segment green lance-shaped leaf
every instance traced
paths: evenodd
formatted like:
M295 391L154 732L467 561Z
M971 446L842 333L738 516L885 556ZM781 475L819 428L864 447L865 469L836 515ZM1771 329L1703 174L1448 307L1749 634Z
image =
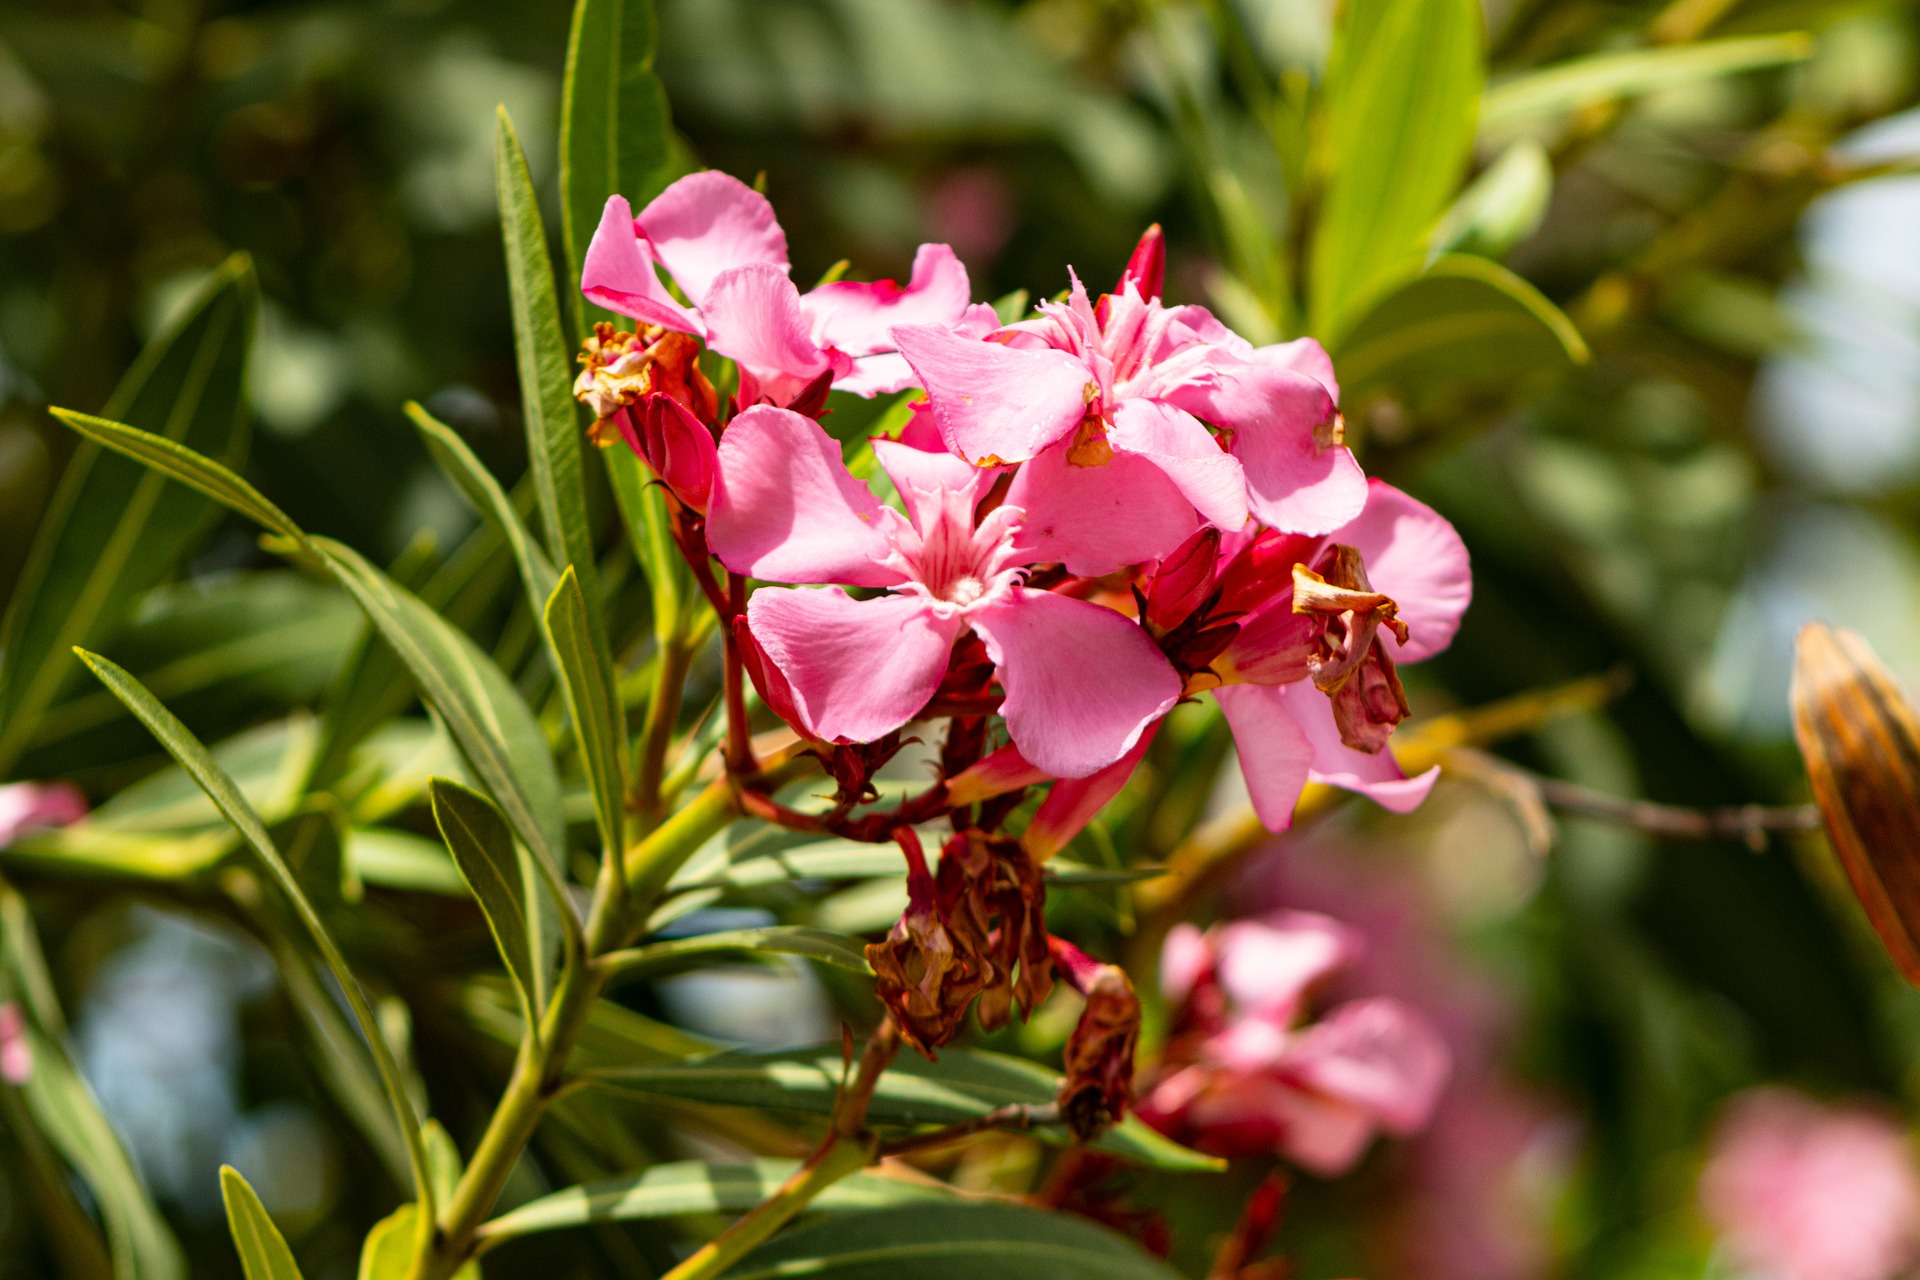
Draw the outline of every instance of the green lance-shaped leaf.
M1743 37L1595 55L1523 73L1487 88L1480 106L1481 133L1497 134L1547 117L1622 98L1632 97L1713 77L1797 62L1812 56L1815 44L1805 32Z
M911 1275L917 1280L977 1280L980 1276L1044 1277L1048 1280L1173 1280L1180 1274L1127 1238L1079 1216L1016 1205L942 1202L904 1205L858 1213L832 1215L785 1233L760 1246L726 1273L730 1280L771 1280L802 1275L820 1280L865 1280L885 1276Z
M407 1280L417 1252L416 1241L422 1236L418 1205L406 1203L376 1224L364 1241L356 1280ZM454 1273L453 1280L481 1280L477 1263L467 1262Z
M410 401L404 408L438 466L482 518L498 527L511 548L532 608L537 616L555 587L558 575L551 559L531 535L504 489L456 432L433 417L421 406Z
M653 0L577 0L573 11L562 96L560 135L560 179L564 240L570 267L569 291L573 296L578 329L584 334L591 311L576 289L584 256L609 196L624 195L636 212L666 185L674 173L674 152L667 96L653 68L658 41Z
M265 871L288 901L344 993L379 1070L382 1083L406 1141L417 1194L432 1204L432 1191L419 1120L407 1095L405 1081L362 989L295 876L272 841L259 815L198 739L129 674L106 658L80 650L78 656L154 735L157 740L192 777L257 855Z
M115 1280L185 1280L186 1265L179 1246L99 1103L67 1053L65 1023L26 903L14 889L0 882L0 992L20 1003L31 1070L17 1095L32 1124L90 1191L105 1231ZM0 1106L10 1124L19 1123L9 1095ZM33 1135L21 1134L21 1146L35 1145ZM61 1204L72 1203L61 1186ZM76 1251L92 1247L76 1241Z
M245 1178L231 1166L221 1166L221 1188L230 1230L247 1280L302 1280L301 1273L282 1234Z
M484 1224L477 1233L484 1247L513 1237L604 1222L635 1221L714 1213L734 1213L751 1209L779 1189L800 1165L794 1160L760 1159L747 1163L726 1164L689 1160L656 1165L639 1174L578 1185L538 1198ZM960 1195L944 1184L913 1181L863 1171L842 1179L807 1204L809 1213L837 1213L876 1209L899 1204L952 1201Z
M1356 405L1376 388L1390 389L1415 411L1449 397L1506 390L1516 383L1588 362L1589 350L1574 324L1533 286L1497 263L1469 255L1443 255L1425 272L1375 303L1333 351L1344 394Z
M71 646L101 644L123 620L137 595L161 580L210 526L215 511L202 497L172 489L147 470L83 444L69 463L40 527L0 630L0 779L9 775L46 711L73 673ZM238 255L216 270L177 322L147 347L110 399L104 413L203 452L237 461L246 448L243 376L257 309L257 285L249 259Z
M528 452L549 550L557 563L572 563L579 574L591 617L599 617L594 544L581 480L581 414L574 399L571 351L563 332L547 238L539 212L538 199L521 145L504 108L499 109L496 142L496 172Z
M819 1115L831 1114L844 1069L839 1045L769 1053L729 1052L680 1063L594 1070L588 1078L601 1085L627 1092L718 1105ZM869 1124L910 1128L970 1121L1007 1105L1045 1106L1055 1101L1061 1078L1049 1069L1021 1059L986 1052L946 1049L934 1063L914 1055L902 1055L880 1078L867 1111ZM1221 1161L1176 1144L1131 1117L1094 1143L1096 1149L1134 1162L1173 1170L1208 1171L1224 1167ZM1034 1129L1034 1136L1055 1141L1068 1141L1065 1130Z
M864 975L872 974L860 939L826 930L801 926L772 926L721 932L660 942L604 954L596 963L609 974L629 978L670 972L729 956L780 955L797 956Z
M1483 76L1483 18L1478 0L1353 0L1338 31L1327 75L1320 169L1327 175L1324 197L1315 223L1310 261L1312 331L1325 342L1336 344L1359 311L1397 276L1417 271L1429 231L1459 184L1470 155Z
M518 989L529 1029L536 1027L538 1014L545 1006L546 970L539 957L545 947L536 900L538 886L529 882L522 856L515 848L512 831L495 807L483 796L445 778L435 778L430 787L434 817L455 862L485 916L508 971Z
M624 848L624 794L628 763L623 708L610 664L595 638L587 601L576 575L576 566L567 566L544 608L545 629L559 668L567 703L591 790L604 857L619 858Z

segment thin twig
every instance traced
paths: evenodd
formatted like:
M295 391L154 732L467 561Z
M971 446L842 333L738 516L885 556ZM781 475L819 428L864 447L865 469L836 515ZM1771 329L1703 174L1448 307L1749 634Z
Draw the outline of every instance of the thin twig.
M881 1144L880 1154L885 1157L915 1154L952 1144L988 1131L1025 1131L1036 1127L1063 1124L1063 1119L1056 1103L1042 1104L1009 1104L975 1118L938 1129L897 1139Z
M1612 796L1562 779L1535 777L1535 783L1543 800L1553 808L1656 834L1689 838L1737 838L1756 848L1764 848L1771 833L1816 830L1821 824L1819 810L1813 805L1778 806L1748 805L1702 808L1691 808Z

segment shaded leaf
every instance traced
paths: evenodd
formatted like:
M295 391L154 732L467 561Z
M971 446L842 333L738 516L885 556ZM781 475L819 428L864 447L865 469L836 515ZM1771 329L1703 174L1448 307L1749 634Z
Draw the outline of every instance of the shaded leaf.
M301 1273L282 1234L245 1178L234 1168L223 1165L220 1170L221 1188L230 1230L247 1280L301 1280Z
M862 974L871 974L861 940L843 934L799 926L772 926L721 932L665 941L605 954L596 963L611 975L627 978L657 974L697 965L716 957L756 953L794 955Z
M45 514L0 628L0 777L6 777L73 672L71 647L102 643L127 616L137 595L159 582L211 525L215 510L199 496L171 489L149 471L84 444L72 457ZM258 303L257 285L249 259L237 255L215 271L178 320L147 347L106 404L105 414L236 463L247 445L242 384Z
M467 896L470 890L443 845L402 831L375 827L354 827L349 833L347 845L348 859L363 882L385 888Z
M624 802L628 760L624 709L604 647L595 643L594 625L573 565L563 573L544 609L544 622L556 661L593 799L604 858L618 858L624 849Z
M460 871L485 916L508 971L534 1015L545 1008L547 993L546 972L537 955L544 946L538 912L530 909L531 895L537 892L513 840L512 832L495 807L483 796L449 780L436 778L430 786L434 818Z
M1796 33L1731 38L1595 55L1517 75L1487 88L1480 106L1480 127L1483 132L1495 132L1545 117L1620 98L1636 96L1702 79L1801 61L1812 55L1814 44L1808 34Z
M832 1216L782 1234L755 1250L726 1273L731 1280L764 1280L801 1275L847 1280L887 1280L909 1274L917 1280L975 1280L984 1275L1052 1280L1172 1280L1180 1274L1124 1236L1076 1215L1006 1204L927 1203Z
M800 1165L795 1160L759 1159L748 1163L726 1164L689 1160L656 1165L640 1174L571 1187L538 1198L484 1224L479 1230L481 1240L496 1240L607 1221L629 1221L718 1212L740 1212L753 1208L779 1187ZM951 1200L958 1194L945 1185L861 1172L834 1184L808 1205L809 1212L831 1213L875 1209L902 1203Z

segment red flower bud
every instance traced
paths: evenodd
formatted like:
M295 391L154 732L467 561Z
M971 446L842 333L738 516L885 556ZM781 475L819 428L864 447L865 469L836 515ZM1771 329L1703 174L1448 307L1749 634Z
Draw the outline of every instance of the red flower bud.
M1145 621L1159 633L1170 631L1184 621L1201 605L1215 585L1215 570L1219 555L1220 536L1217 529L1207 526L1196 532L1160 562L1148 588Z
M717 449L711 433L678 402L664 395L650 395L631 411L637 422L637 451L683 506L704 514L708 506L717 467Z
M1115 293L1122 293L1130 282L1144 299L1159 299L1163 293L1166 255L1164 232L1156 222L1144 232L1132 253L1116 287Z

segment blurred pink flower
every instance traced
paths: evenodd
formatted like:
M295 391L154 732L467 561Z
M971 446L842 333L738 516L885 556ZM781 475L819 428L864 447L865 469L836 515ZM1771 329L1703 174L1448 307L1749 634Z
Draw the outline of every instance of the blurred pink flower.
M24 832L32 829L68 825L84 818L88 811L85 799L78 789L67 783L38 783L28 782L0 786L0 847L4 847Z
M945 244L920 245L906 286L890 281L828 283L802 295L789 277L786 237L765 197L726 173L705 170L674 182L635 216L625 197L610 196L583 263L582 290L591 301L627 317L700 337L713 350L739 363L742 403L789 404L817 379L828 376L836 388L865 396L898 391L912 384L912 375L887 334L895 324L955 325L965 321L982 334L998 323L989 307L971 307L967 269ZM664 266L691 306L675 298L656 273Z
M1823 1104L1786 1088L1766 1087L1747 1091L1728 1103L1714 1135L1699 1186L1701 1210L1733 1261L1746 1272L1770 1280L1886 1280L1913 1265L1920 1253L1920 1183L1907 1133L1895 1120L1865 1106Z
M23 1012L17 1002L9 1001L0 1005L0 1080L15 1087L26 1083L32 1073L32 1055L27 1039Z
M1091 774L1123 756L1180 695L1180 679L1136 622L1103 605L1022 585L1020 567L1033 562L1014 545L1022 511L1006 504L976 515L997 475L946 453L880 438L872 447L904 500L906 515L886 506L842 463L840 447L814 421L787 410L758 405L738 415L722 436L707 535L712 550L732 571L775 582L889 588L888 594L858 600L836 586L820 590L762 588L751 596L747 617L757 657L774 667L803 729L826 740L870 741L898 728L920 711L942 682L956 639L970 626L984 641L1006 695L1000 711L1025 758L1048 773L1069 778Z
M1180 1005L1158 1076L1138 1109L1150 1125L1202 1149L1231 1156L1272 1152L1322 1176L1337 1176L1354 1166L1378 1132L1409 1136L1427 1124L1449 1070L1449 1054L1437 1031L1413 1008L1390 998L1365 998L1338 1005L1317 1022L1301 1024L1308 997L1317 985L1356 958L1364 946L1358 934L1327 916L1287 911L1218 926L1204 934L1186 923L1171 931L1162 958L1162 992Z
M942 175L928 190L923 201L924 216L932 233L950 244L959 253L977 264L995 257L1011 237L1015 224L1014 203L1005 178L998 170L985 166L959 168Z

